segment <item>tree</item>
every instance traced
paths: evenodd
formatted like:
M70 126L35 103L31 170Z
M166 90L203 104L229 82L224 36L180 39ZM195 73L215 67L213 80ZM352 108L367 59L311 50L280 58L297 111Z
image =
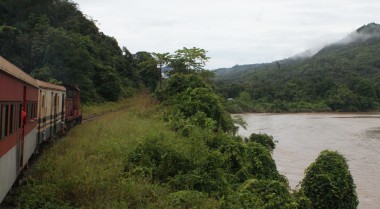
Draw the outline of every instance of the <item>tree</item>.
M203 70L204 67L206 63L210 58L206 56L207 51L203 49L197 48L196 47L190 48L183 47L183 49L180 49L176 51L171 61L170 66L174 69L174 73L178 72L181 73L189 73L195 71Z
M356 188L351 174L345 158L337 152L325 150L321 152L319 156L314 163L313 163L307 168L305 177L301 183L301 189L304 193L312 202L313 208L320 209L327 209L331 208L340 209L352 209L357 208L359 202L357 196L355 189Z
M161 90L162 76L162 67L166 65L170 62L171 57L170 53L153 53L155 52L151 53L153 57L156 61L159 66L159 71L160 75L159 80L159 87Z
M159 76L157 72L157 63L150 53L146 52L137 52L135 56L135 64L141 80L144 84L147 87L151 90L154 91L156 87L159 80Z

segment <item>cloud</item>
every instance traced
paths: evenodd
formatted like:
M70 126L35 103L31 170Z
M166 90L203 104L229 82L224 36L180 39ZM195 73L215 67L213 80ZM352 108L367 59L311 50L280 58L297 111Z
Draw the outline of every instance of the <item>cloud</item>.
M106 1L94 0L75 0L83 12L98 21L100 29L105 33L116 38L121 46L125 46L133 53L141 51L171 52L183 47L197 47L206 49L212 58L206 67L211 69L247 63L268 62L289 57L311 48L316 48L341 39L362 25L371 22L380 22L380 17L378 13L380 5L377 0L325 0L315 1L293 0L199 0L168 0L154 1L146 0L132 1L110 0Z

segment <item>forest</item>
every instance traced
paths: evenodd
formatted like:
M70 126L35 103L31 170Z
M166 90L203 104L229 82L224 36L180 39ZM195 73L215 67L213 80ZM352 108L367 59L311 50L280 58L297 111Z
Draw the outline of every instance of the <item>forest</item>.
M217 89L226 99L231 98L227 103L230 112L298 112L321 111L367 111L379 108L380 96L380 56L380 24L370 23L358 29L339 42L328 45L311 57L305 57L297 56L283 60L262 64L236 66L232 68L219 69L215 71Z
M22 0L0 0L0 54L5 58L34 77L41 80L59 84L70 84L79 86L81 90L82 102L87 103L97 103L105 101L116 101L121 98L131 96L136 88L143 87L151 87L157 85L151 81L153 76L157 81L159 76L156 62L149 52L138 52L132 55L125 46L120 48L115 38L106 35L97 28L95 21L85 15L78 9L78 5L72 1L60 0L38 0L34 1Z

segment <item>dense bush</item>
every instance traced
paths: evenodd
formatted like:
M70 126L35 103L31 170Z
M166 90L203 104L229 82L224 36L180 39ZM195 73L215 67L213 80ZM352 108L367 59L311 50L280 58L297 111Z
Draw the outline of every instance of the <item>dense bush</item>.
M337 152L329 151L326 150L321 152L321 153L314 163L313 163L307 168L305 177L301 183L301 189L307 197L311 200L313 208L320 209L336 208L337 209L353 209L358 207L358 200L353 179L351 175L345 158Z
M247 142L252 141L256 142L264 146L265 147L271 152L275 149L277 141L272 138L274 137L266 134L260 134L252 133L249 138L247 138L243 139Z
M245 182L240 186L239 191L239 198L243 208L265 208L269 209L286 208L288 209L293 208L297 208L297 203L292 197L290 193L286 184L275 180L264 180L250 179Z
M180 74L176 73L167 82L166 87L157 93L158 97L162 99L164 103L170 105L170 109L164 116L165 120L170 122L175 128L175 130L180 130L185 132L188 132L182 128L190 128L195 125L197 126L210 128L216 131L219 129L225 132L236 133L237 128L233 123L231 116L225 110L220 101L219 97L208 85L201 77L195 74Z
M207 88L207 84L198 76L194 74L181 74L177 73L177 74L172 75L168 81L164 90L162 90L161 94L164 99L167 99L175 95L183 92L189 88L191 89L200 88Z
M218 208L220 207L220 203L214 199L208 198L207 194L196 191L187 190L183 190L169 194L169 204L170 208L176 209L191 208Z

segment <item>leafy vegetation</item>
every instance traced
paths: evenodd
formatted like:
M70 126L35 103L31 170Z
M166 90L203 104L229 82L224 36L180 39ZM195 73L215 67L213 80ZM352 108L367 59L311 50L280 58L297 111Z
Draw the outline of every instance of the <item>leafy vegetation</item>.
M157 106L157 101L142 93L138 98L126 100L119 108L128 108L128 110L109 114L93 122L85 124L72 132L45 155L31 172L26 184L19 191L20 195L15 199L16 204L23 208L178 208L310 208L311 202L320 200L309 199L309 194L304 190L295 193L291 192L286 178L278 172L271 153L275 147L275 142L272 137L265 134L252 134L247 140L235 135L237 129L234 125L231 117L224 109L219 97L204 79L201 70L193 70L185 74L177 72L164 82L162 88L155 93L161 97L161 104Z
M302 182L301 187L302 192L311 200L313 208L319 209L326 208L346 208L344 209L353 208L357 208L359 202L357 196L354 183L345 159L340 153L324 150L321 153L314 163L311 164L306 170L306 175Z
M77 4L71 1L55 0L40 0L36 1L16 0L0 0L0 7L1 14L0 23L0 54L25 71L38 79L55 83L78 85L82 92L81 96L82 102L89 103L107 101L116 101L123 97L130 96L136 88L144 86L154 90L159 76L155 60L146 52L140 52L133 56L125 46L121 49L115 39L104 34L97 28L94 20L90 19L79 10Z
M272 136L265 134L260 134L252 133L249 138L247 138L243 139L247 142L249 141L253 141L258 143L262 145L268 149L271 153L275 148L276 144L278 141L275 141Z
M380 25L372 23L360 28L342 41L327 46L311 57L296 57L265 64L236 66L231 69L221 69L215 71L218 91L226 98L234 98L226 103L230 112L288 112L331 111L364 111L378 108L380 101L380 61L378 55L380 51Z

